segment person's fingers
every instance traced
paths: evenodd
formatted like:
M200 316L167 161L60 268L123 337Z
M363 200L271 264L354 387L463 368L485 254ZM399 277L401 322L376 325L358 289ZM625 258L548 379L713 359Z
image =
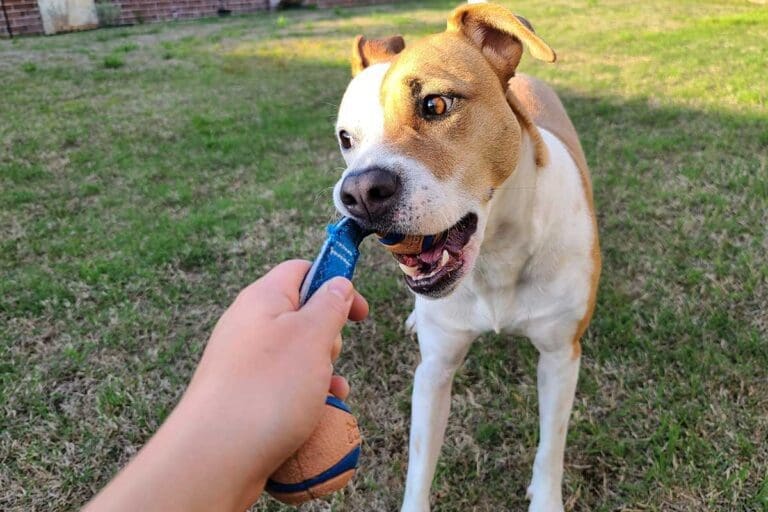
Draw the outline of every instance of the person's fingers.
M338 375L332 375L329 388L330 393L342 400L346 400L348 396L350 391L350 387L347 380L345 378Z
M320 288L299 311L291 315L291 322L306 333L307 337L312 339L313 343L325 343L329 354L334 342L348 319L354 298L354 289L351 282L344 278L336 277L323 284Z
M282 292L292 301L293 309L298 309L300 288L306 274L311 266L311 262L299 259L286 261L276 266L260 279L263 284L271 289Z
M255 308L271 316L275 316L287 311L296 311L299 307L299 291L302 282L311 265L307 260L289 260L278 265L258 280L243 290L239 295L237 301L246 307Z
M367 301L359 292L355 291L355 295L349 315L349 319L353 321L360 321L364 320L367 316L369 312L369 306Z
M332 346L331 355L331 361L334 362L339 358L342 348L342 338L340 332Z

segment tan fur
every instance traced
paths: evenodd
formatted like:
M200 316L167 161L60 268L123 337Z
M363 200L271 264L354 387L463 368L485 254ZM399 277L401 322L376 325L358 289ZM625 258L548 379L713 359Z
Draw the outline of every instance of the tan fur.
M486 198L490 189L501 185L516 166L519 155L520 125L511 109L507 107L504 91L493 78L495 74L486 60L478 57L477 48L461 34L447 32L424 39L403 51L388 72L382 85L381 100L385 114L384 139L395 151L423 162L438 179L458 178L462 185L477 198ZM452 111L439 119L431 120L424 119L419 112L419 103L428 94L449 94L458 96ZM445 68L444 63L449 58L457 64L449 70ZM454 176L457 171L463 172L461 176Z
M524 74L520 74L509 80L509 92L536 125L551 132L564 144L575 161L587 183L588 197L590 204L592 204L592 192L587 163L577 133L558 96L548 85L539 80Z
M508 90L506 96L507 101L510 106L517 117L521 125L528 133L534 145L534 157L536 166L540 168L546 166L548 162L548 153L540 132L533 119L528 112L519 101L515 95Z
M512 96L536 125L552 133L564 144L579 169L594 228L594 237L592 249L593 270L591 278L590 297L586 313L579 323L573 340L574 348L574 358L580 354L580 346L579 341L588 325L594 310L598 283L601 270L601 259L597 229L597 225L590 174L585 156L576 131L557 94L545 83L532 77L522 74L512 78L509 82L508 96Z

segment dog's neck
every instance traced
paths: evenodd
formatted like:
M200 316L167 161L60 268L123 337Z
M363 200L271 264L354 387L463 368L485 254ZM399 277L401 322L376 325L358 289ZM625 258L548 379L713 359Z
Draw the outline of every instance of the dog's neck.
M490 209L481 250L483 258L497 254L503 254L508 256L510 249L524 249L527 254L531 249L534 231L532 216L538 170L536 163L534 142L526 130L522 131L520 146L520 154L516 169L496 191L489 205Z
M534 142L524 129L521 139L520 156L516 168L503 185L496 190L489 204L489 211L484 231L484 238L480 248L477 261L472 271L463 282L456 296L469 296L484 303L494 329L499 333L501 312L509 305L505 303L497 304L495 299L509 297L512 292L498 294L493 291L514 287L535 249L536 243L536 225L533 213L534 209L539 170L536 164Z

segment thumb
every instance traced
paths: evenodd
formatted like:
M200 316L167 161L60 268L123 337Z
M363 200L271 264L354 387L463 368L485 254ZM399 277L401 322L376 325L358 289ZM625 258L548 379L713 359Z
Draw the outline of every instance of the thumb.
M296 318L307 331L312 338L325 342L330 350L336 338L347 321L354 298L354 288L350 280L340 277L336 277L325 283L296 314Z

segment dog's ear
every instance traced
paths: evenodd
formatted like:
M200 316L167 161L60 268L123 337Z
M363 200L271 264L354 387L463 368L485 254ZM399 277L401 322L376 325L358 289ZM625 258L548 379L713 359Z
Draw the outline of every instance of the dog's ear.
M403 37L398 35L385 38L368 40L363 35L358 35L355 39L352 52L351 65L353 77L369 66L375 64L391 60L406 47Z
M502 6L486 3L464 5L454 10L448 21L447 30L461 33L480 49L504 83L513 76L523 54L523 43L534 57L543 61L552 62L556 61L556 54L549 45L536 35L530 23L524 18L515 15Z

